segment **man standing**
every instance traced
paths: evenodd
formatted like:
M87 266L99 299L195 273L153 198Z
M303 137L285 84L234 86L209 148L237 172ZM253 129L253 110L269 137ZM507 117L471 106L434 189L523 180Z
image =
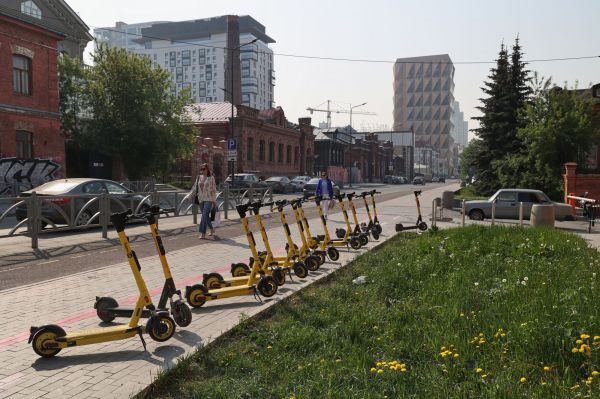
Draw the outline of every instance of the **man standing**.
M323 200L322 201L322 208L324 215L326 221L330 203L330 200L333 196L334 192L333 191L333 186L332 182L328 177L327 171L321 171L321 177L317 185L316 192L316 196L322 196Z

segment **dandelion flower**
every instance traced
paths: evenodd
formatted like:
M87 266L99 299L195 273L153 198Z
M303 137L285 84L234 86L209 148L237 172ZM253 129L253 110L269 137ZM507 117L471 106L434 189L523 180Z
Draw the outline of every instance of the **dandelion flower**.
M456 352L454 355L454 358L458 358L459 356L458 352L457 354Z
M552 371L550 370L552 369L548 366L544 366L543 370L546 372Z
M578 384L576 384L570 388L573 390L575 390L580 388L580 385Z
M266 347L268 348L266 349L272 349L272 346L270 345Z
M374 373L376 370L376 368L372 367L370 370L371 373Z
M481 377L483 379L487 378L487 374L482 374Z
M600 373L600 372L599 372L595 370L593 371L592 371L591 375L594 376L598 376Z
M480 373L484 370L482 368L478 368L474 371L476 371L476 373Z
M573 353L578 353L579 351L580 350L576 347L573 347L571 351Z
M342 360L340 359L336 359L336 363L340 363Z
M590 337L590 335L583 333L580 336L581 339L589 339Z
M576 340L576 344L580 345L584 343L583 342L581 339L577 339L579 340Z
M401 368L401 370L400 371L404 373L405 372L407 372L407 369L405 368Z
M519 381L521 382L519 383L523 383L522 384L526 382L527 381L525 377L521 377Z
M377 374L382 374L383 372L383 370L382 369L378 369L377 372Z

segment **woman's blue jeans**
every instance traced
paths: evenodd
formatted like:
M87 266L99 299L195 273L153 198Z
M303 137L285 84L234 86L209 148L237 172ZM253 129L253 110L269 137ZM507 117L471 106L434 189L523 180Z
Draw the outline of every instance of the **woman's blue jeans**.
M199 226L199 233L205 234L208 228L212 229L213 227L210 218L210 213L213 206L213 202L208 201L204 201L200 204L201 216L201 220Z

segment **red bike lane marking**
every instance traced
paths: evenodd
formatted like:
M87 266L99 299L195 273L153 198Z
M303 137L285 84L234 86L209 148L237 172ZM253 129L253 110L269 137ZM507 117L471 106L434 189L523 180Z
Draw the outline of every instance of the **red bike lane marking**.
M67 325L92 317L96 316L96 309L91 309L48 324L53 324L61 326ZM31 333L27 331L1 339L0 340L0 348L4 347L27 340ZM189 284L202 281L204 274L189 277L175 283L177 287L183 287ZM135 303L140 295L132 295L118 300L119 305L130 305ZM222 273L230 270L231 264L215 269L211 272ZM150 290L150 295L153 296L162 293L162 287ZM279 252L285 248L279 248L273 252Z

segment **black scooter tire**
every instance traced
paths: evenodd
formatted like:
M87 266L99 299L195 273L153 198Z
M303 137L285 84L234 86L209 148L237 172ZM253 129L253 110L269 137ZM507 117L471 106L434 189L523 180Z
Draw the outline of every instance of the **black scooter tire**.
M96 310L97 314L101 321L106 322L112 322L116 317L115 315L105 309L113 309L119 306L118 302L112 297L100 297L96 302L94 306Z
M257 285L257 289L260 294L265 297L271 297L276 294L278 287L275 281L272 276L263 276L259 281Z
M418 229L421 231L426 231L428 228L427 224L424 222L422 222L418 224Z
M318 270L320 266L319 261L317 256L313 255L310 255L304 259L304 264L307 270L311 271L313 272ZM305 278L300 276L299 276L301 278Z
M303 279L307 277L308 275L308 271L307 267L305 263L301 261L299 261L294 264L293 269L295 275L299 278Z
M195 308L202 307L206 301L198 298L200 296L204 296L208 294L208 291L206 287L200 284L197 284L190 287L186 287L186 299L189 305Z
M37 355L44 358L50 358L54 356L60 352L62 348L44 348L44 342L49 341L53 341L59 337L63 337L67 334L62 328L56 325L48 325L41 327L36 331L31 339L32 348Z
M382 231L382 228L380 224L375 224L374 227L374 231L376 231L378 235L381 235Z
M174 320L176 324L180 327L187 327L191 323L192 319L192 314L189 306L182 301L178 300L173 303L173 307L171 311Z
M368 236L367 234L360 234L358 237L359 240L361 244L361 246L365 246L367 245L369 241Z
M352 237L349 242L352 249L355 250L359 250L361 247L362 246L358 238L354 237Z
M272 271L272 276L278 286L281 286L285 284L286 280L285 274L283 270L279 267L275 267Z
M314 251L313 255L317 257L319 264L319 266L323 265L326 261L326 253L325 251L317 250L319 251Z
M338 250L334 246L327 248L327 254L330 260L335 262L335 261L339 260L340 255Z
M250 267L244 263L236 263L231 265L231 275L234 277L238 277L245 276L250 274Z
M220 288L222 287L224 283L224 279L222 275L218 273L210 273L204 275L203 278L202 284L209 289L215 289Z
M374 240L378 240L380 236L378 232L375 230L374 229L371 233L372 236Z
M146 331L154 341L160 342L164 342L170 339L174 334L176 330L176 325L174 320L170 316L164 315L156 315L151 317L148 321L146 325Z

